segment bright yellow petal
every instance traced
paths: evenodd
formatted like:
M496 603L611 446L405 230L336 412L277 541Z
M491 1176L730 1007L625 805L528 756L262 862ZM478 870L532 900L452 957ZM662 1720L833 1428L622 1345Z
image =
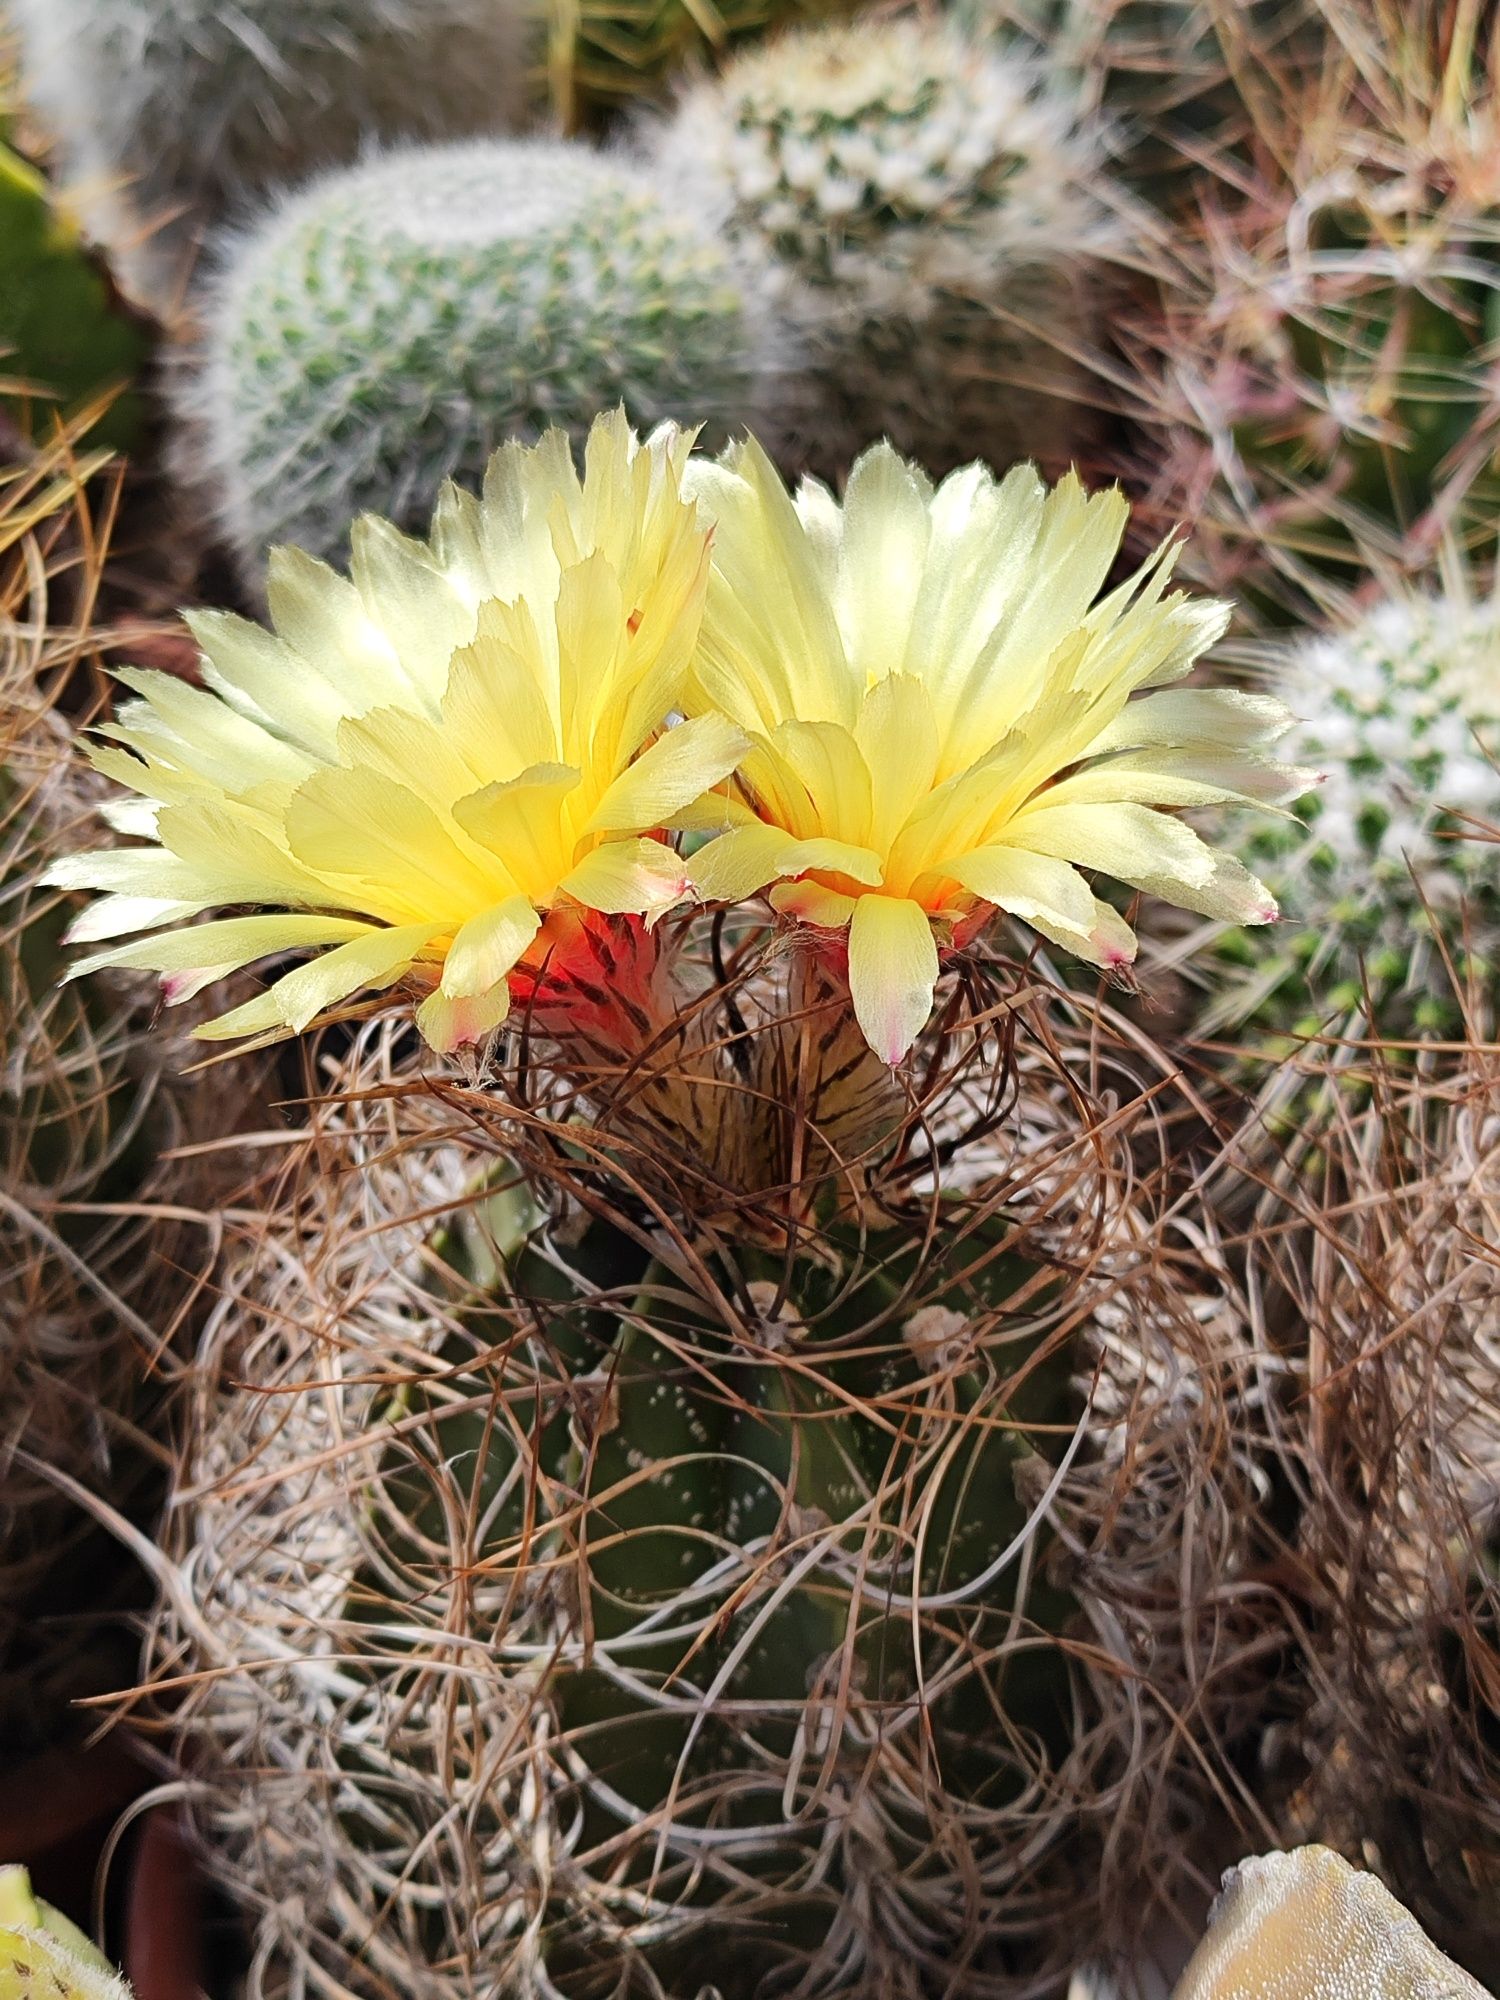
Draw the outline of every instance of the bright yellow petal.
M849 979L856 1018L872 1049L891 1065L900 1063L930 1015L939 966L930 917L916 902L869 894L859 897L849 927Z
M561 880L560 889L586 906L607 914L640 914L654 919L687 895L693 886L680 857L662 842L644 839L605 843L588 854Z
M735 828L713 840L688 860L688 871L699 896L706 902L738 902L756 893L782 874L781 856L796 843L782 829L757 822Z
M730 775L751 748L749 737L726 717L710 714L686 720L665 732L610 786L582 829L584 833L647 832L670 823L676 814Z
M534 902L545 903L572 862L575 841L566 821L566 806L582 783L578 768L561 763L536 766L511 780L493 784L454 803L453 818L468 836L496 858L502 883L528 894Z
M502 984L540 928L540 919L528 899L516 895L469 920L458 932L446 956L441 982L442 995L451 1000L480 997Z

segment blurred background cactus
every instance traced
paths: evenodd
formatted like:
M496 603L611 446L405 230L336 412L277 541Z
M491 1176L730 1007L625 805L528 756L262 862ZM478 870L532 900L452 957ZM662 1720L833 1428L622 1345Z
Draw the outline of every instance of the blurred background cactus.
M253 587L268 545L287 540L324 557L340 553L356 514L373 508L409 527L425 526L445 478L479 479L496 444L559 424L580 440L596 413L622 403L638 427L690 415L714 436L753 419L783 352L763 302L764 280L752 256L727 247L704 216L648 171L556 141L504 141L404 151L326 177L284 200L256 229L228 246L221 271L202 304L202 352L181 375L182 467L206 500Z
M152 1454L138 1430L180 1313L191 1296L203 1242L155 1213L175 1181L166 1153L185 1130L181 1094L166 1080L174 1049L152 1025L153 1004L118 988L59 986L70 956L62 940L78 902L39 885L40 872L59 850L87 840L101 787L82 768L56 694L67 678L68 641L49 632L49 584L96 577L93 535L64 438L0 486L0 1011L5 1044L0 1080L0 1294L6 1305L0 1348L0 1731L14 1760L77 1723L66 1703L129 1674L130 1640L111 1621L138 1582L97 1527L79 1492L126 1509L152 1482Z
M358 154L376 140L457 137L506 129L523 107L525 80L524 31L519 0L213 0L8 0L21 43L23 88L57 142L63 177L90 229L110 249L123 279L144 302L163 312L176 306L206 224L240 210L257 192Z
M786 455L838 474L861 445L884 433L936 472L978 456L998 466L1031 454L1053 469L1065 467L1089 425L1088 371L1099 329L1103 260L1133 254L1121 196L1111 192L1102 130L1084 121L1067 82L939 18L897 17L788 33L736 59L688 94L658 142L667 167L722 194L733 234L776 260L779 303L808 349L800 429Z
M1249 598L1262 616L1302 615L1359 583L1367 565L1415 573L1430 564L1442 537L1482 535L1500 497L1500 106L1500 54L1478 6L1435 0L1416 6L1321 0L1323 61L1315 67L1291 59L1254 10L1221 9L1218 27L1240 99L1239 140L1215 151L1189 140L1180 166L1198 165L1199 226L1186 247L1187 276L1166 291L1164 315L1143 332L1140 394L1156 464L1152 496L1163 518L1194 520L1196 573ZM1221 176L1204 187L1202 166L1217 159Z
M679 70L701 67L706 57L722 57L737 43L826 16L853 12L858 0L545 0L548 78L552 112L565 130L575 130L661 90Z
M1288 741L1290 758L1325 773L1324 783L1284 820L1247 829L1245 855L1279 895L1286 923L1269 946L1249 949L1240 937L1222 937L1217 955L1238 974L1209 1012L1209 1025L1248 1022L1301 1035L1361 1033L1363 1024L1386 1036L1454 1037L1492 1034L1500 932L1500 889L1492 846L1480 835L1500 818L1500 609L1491 593L1478 597L1461 561L1452 555L1444 589L1435 576L1424 590L1400 588L1339 629L1275 646L1268 678L1273 690L1300 719Z
M91 435L102 446L124 448L139 442L142 414L139 397L126 391L147 361L146 332L115 296L107 276L90 255L74 223L36 170L6 142L0 119L0 402L30 431L46 427L49 410L66 419L92 411Z

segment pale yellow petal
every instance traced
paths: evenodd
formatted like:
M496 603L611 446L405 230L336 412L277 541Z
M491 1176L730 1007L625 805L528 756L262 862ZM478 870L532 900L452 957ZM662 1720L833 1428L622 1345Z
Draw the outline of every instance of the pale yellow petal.
M780 864L783 853L795 843L783 829L758 822L739 826L713 840L687 861L688 871L699 896L706 902L738 902L752 895L784 873Z
M416 1012L416 1024L425 1041L439 1054L451 1053L454 1049L480 1041L506 1020L511 1009L508 985L502 981L486 993L452 998L438 988L420 1003Z
M777 883L770 891L769 900L779 914L819 929L845 930L852 919L858 898L831 888L812 877Z
M179 1004L206 986L254 961L273 954L348 941L369 933L371 926L333 916L276 914L225 919L135 941L85 958L69 968L68 979L83 976L102 968L147 969L166 975L163 982L167 1004Z
M849 927L849 981L856 1019L874 1051L892 1066L901 1061L930 1015L939 966L930 917L916 902L869 894L859 897Z
M1016 818L1007 830L1007 843L1095 869L1196 912L1236 923L1258 924L1275 920L1278 908L1263 884L1234 860L1218 854L1181 821L1139 805L1078 805L1030 810Z
M401 977L438 932L429 922L369 931L283 976L269 990L267 997L274 998L283 1023L298 1033L320 1013L360 992L381 990Z

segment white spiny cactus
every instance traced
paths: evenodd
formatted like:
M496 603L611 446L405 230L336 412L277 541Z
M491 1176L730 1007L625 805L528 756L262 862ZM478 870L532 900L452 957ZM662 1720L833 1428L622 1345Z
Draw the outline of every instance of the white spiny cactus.
M1062 399L1078 377L1078 355L1090 345L1096 301L1090 282L1101 258L1122 253L1126 231L1099 195L1106 152L1102 130L1081 119L1071 90L1018 57L941 21L902 18L792 33L741 57L686 96L660 143L665 161L723 193L733 230L777 259L784 308L806 337L815 370L815 460L837 460L884 430L931 465L981 455L997 463L1034 450L1066 458L1080 426Z
M356 155L372 140L455 137L506 129L520 109L524 76L523 11L517 0L12 0L8 9L21 35L25 89L58 140L64 169L93 232L114 252L124 278L152 304L169 304L204 225L264 189Z
M1500 602L1474 597L1457 572L1442 591L1393 594L1341 629L1285 646L1274 670L1276 694L1303 720L1284 746L1287 755L1327 774L1319 792L1303 802L1299 817L1255 830L1249 856L1283 898L1287 943L1280 954L1250 956L1237 1011L1260 1009L1266 1021L1311 1030L1363 1004L1368 988L1388 1030L1449 1025L1454 1005L1432 933L1450 924L1459 959L1488 959L1500 938L1500 901L1493 843L1473 836L1500 821ZM1225 939L1223 950L1245 959L1237 940Z
M444 478L478 478L496 444L559 423L581 437L596 413L621 403L641 428L669 419L705 423L710 435L749 421L779 347L754 256L733 248L650 172L560 141L478 141L452 147L407 149L324 177L284 201L228 250L202 304L203 347L180 389L183 471L203 493L253 586L267 546L288 540L325 557L337 554L355 516L370 508L409 526L425 524Z

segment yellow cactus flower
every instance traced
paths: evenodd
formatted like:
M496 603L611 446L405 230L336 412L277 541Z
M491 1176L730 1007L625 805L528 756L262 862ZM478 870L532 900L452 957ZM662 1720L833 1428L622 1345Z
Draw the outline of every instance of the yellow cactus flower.
M753 441L689 472L690 487L715 519L714 562L688 709L739 723L753 743L735 778L675 822L717 834L691 864L700 894L733 901L767 888L776 909L819 929L846 933L851 992L860 1025L875 1051L898 1063L930 1013L941 944L967 937L998 907L1090 963L1118 969L1134 958L1135 936L1080 871L1099 871L1211 917L1263 924L1278 914L1266 887L1163 808L1297 797L1313 776L1275 763L1266 750L1291 720L1276 702L1236 691L1166 690L1224 630L1229 608L1166 591L1177 549L1165 543L1132 579L1100 596L1126 526L1128 505L1118 490L1089 495L1071 474L1050 492L1026 464L999 480L974 464L935 488L886 444L865 453L852 472L842 507L815 481L790 494Z
M158 970L171 1003L258 959L327 947L255 998L197 1031L212 1037L298 1031L331 1006L406 978L430 990L417 1012L423 1034L440 1050L478 1038L506 1016L509 977L552 908L655 917L688 890L680 857L652 831L733 769L746 740L725 718L711 714L666 730L697 635L707 571L707 530L681 485L692 438L665 427L642 445L618 413L595 422L580 479L563 432L495 454L480 499L448 487L425 545L370 517L354 527L350 579L291 549L273 555L268 589L273 632L224 613L191 621L204 654L204 690L152 671L120 674L135 695L92 753L98 768L142 796L109 811L115 826L152 844L69 857L51 871L56 884L108 891L73 927L78 940L153 934L88 957L74 973L109 965ZM214 908L247 905L259 911L166 930Z

